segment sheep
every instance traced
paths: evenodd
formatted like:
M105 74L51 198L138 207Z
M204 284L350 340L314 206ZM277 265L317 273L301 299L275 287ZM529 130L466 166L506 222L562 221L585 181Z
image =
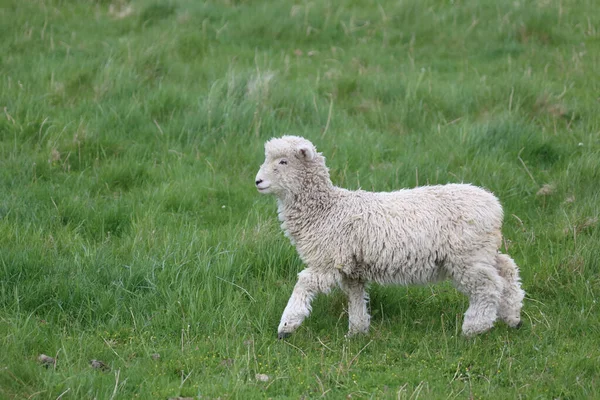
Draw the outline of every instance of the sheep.
M323 156L310 141L296 135L270 139L265 145L265 159L254 181L259 193L276 195L281 228L296 248L306 268L298 274L298 280L281 318L278 333L279 340L285 338L295 331L310 313L312 300L319 293L327 293L338 285L348 297L349 336L368 332L370 323L365 286L369 282L404 285L432 283L449 279L459 291L468 296L469 306L464 316L462 333L469 337L485 332L492 328L498 317L512 328L521 326L520 313L525 292L521 288L518 267L510 257L499 252L503 211L498 199L489 191L467 184L451 184L420 187L389 192L350 191L333 185Z

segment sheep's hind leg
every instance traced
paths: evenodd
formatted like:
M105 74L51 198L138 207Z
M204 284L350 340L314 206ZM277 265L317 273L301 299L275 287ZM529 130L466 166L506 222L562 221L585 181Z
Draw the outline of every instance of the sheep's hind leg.
M317 271L314 271L309 268L300 272L298 276L298 280L294 288L293 292L283 313L280 324L278 328L278 338L281 339L287 337L299 327L303 321L311 313L311 303L316 294L323 292L327 294L337 282L334 276Z
M360 281L345 278L341 280L340 285L341 289L345 292L348 297L349 330L347 335L350 336L357 334L364 334L368 333L370 322L370 316L367 307L368 295L365 290L365 283Z
M465 313L462 331L465 336L473 336L487 331L493 327L498 315L498 308L501 295L503 288L503 283L502 279L495 268L491 265L484 263L474 263L452 275L454 283L458 289L469 297L469 307Z
M513 328L518 328L521 324L520 314L523 303L525 292L521 289L519 273L518 267L508 255L502 254L497 254L495 266L499 274L504 279L504 287L499 304L498 312L500 319Z

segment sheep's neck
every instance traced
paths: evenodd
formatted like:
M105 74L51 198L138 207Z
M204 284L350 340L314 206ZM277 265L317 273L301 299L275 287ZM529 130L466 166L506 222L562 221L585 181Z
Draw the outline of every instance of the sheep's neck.
M328 176L323 176L315 174L311 174L304 179L300 188L297 193L289 193L283 197L282 201L286 206L286 208L293 209L300 211L307 211L312 214L311 212L328 206L335 192L335 188Z
M334 202L335 194L337 189L328 178L320 182L304 182L303 190L299 193L290 193L283 197L278 199L278 206L279 218L282 223L282 228L288 237L294 242L298 240L303 234L307 234L311 226L318 225L319 221L323 219L323 213L330 209Z

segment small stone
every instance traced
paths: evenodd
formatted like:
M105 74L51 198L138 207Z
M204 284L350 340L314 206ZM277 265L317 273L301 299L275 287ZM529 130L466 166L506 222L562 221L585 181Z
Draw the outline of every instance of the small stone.
M536 194L538 196L547 196L553 194L555 191L555 186L552 184L544 184L538 191Z
M109 371L110 369L110 367L100 360L99 360L94 359L90 360L90 366L95 369L99 369L103 371Z
M160 360L161 357L159 353L153 353L151 356L152 359L156 361L159 360Z
M38 362L40 362L43 366L48 367L52 365L53 367L56 363L56 359L51 357L44 354L40 354L38 358Z
M270 378L268 375L264 374L256 374L255 377L256 380L262 382L267 382L271 379Z

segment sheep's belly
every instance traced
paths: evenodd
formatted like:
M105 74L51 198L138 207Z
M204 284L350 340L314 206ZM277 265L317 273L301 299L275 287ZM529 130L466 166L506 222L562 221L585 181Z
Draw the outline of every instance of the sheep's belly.
M383 262L363 263L345 266L342 271L348 278L366 281L373 281L382 284L413 285L424 284L441 281L447 278L446 271L440 263L425 261L421 262L417 261L412 262L382 263Z

